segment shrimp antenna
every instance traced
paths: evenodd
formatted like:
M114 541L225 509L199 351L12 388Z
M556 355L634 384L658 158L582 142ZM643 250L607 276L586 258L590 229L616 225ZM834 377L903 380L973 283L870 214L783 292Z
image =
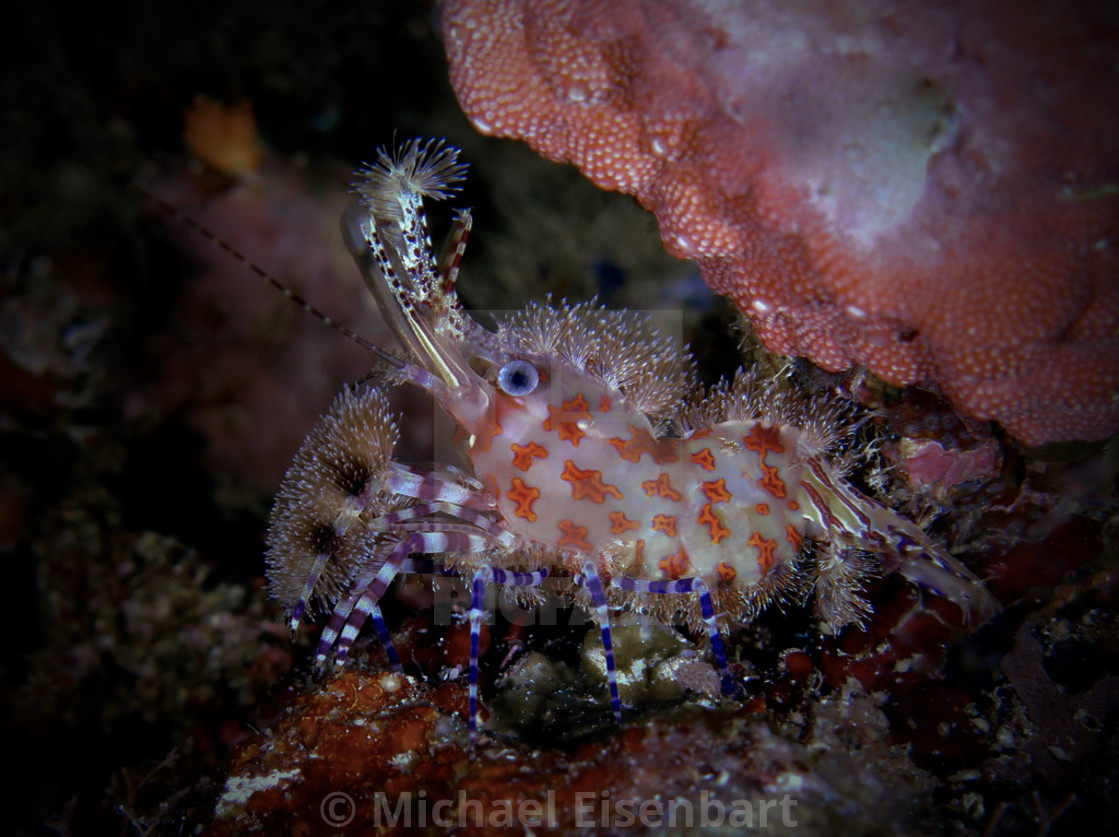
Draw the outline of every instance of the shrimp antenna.
M202 237L216 245L242 264L253 273L266 281L287 298L332 329L346 337L373 354L380 360L396 368L402 368L405 364L401 359L386 352L309 302L283 282L212 231L168 202L138 185L132 184L137 191L168 214Z

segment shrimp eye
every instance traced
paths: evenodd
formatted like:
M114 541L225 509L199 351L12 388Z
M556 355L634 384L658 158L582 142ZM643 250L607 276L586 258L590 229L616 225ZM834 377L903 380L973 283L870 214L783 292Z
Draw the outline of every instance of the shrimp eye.
M532 393L536 388L539 382L539 374L533 365L523 360L514 360L504 365L498 373L497 382L500 388L506 393L512 396L523 396Z

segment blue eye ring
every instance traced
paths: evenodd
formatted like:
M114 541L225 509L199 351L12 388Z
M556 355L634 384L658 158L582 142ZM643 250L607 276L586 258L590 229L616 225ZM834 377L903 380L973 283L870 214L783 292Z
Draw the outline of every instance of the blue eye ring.
M528 395L536 389L539 383L539 373L531 363L523 360L513 360L503 366L498 373L497 380L498 385L506 394L516 397Z

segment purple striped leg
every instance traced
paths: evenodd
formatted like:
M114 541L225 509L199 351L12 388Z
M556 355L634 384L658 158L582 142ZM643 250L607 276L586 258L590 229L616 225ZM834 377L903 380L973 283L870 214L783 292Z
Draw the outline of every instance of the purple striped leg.
M429 502L439 501L464 507L481 508L486 506L482 485L468 475L448 471L434 472L413 468L392 462L385 480L385 486L395 493Z
M582 574L577 574L574 579L575 583L586 588L591 595L602 637L612 709L618 723L622 723L622 707L618 686L609 615L609 607L595 563L592 559L583 565Z
M485 533L489 543L512 547L517 544L516 536L496 523L493 516L449 502L433 501L392 512L371 520L365 524L371 530L390 532L454 532L468 535ZM454 520L428 519L437 512L450 516Z
M729 672L724 644L718 629L712 597L708 586L701 578L686 578L671 580L643 580L623 576L613 580L615 585L628 591L658 595L695 593L699 595L702 617L706 626L712 651L715 657L723 694L729 695L734 693L735 687Z
M483 617L486 613L485 600L487 585L491 583L503 586L532 587L540 585L548 575L547 569L530 572L517 572L494 568L485 567L476 571L472 581L472 598L469 616L470 632L470 650L468 692L469 702L469 713L468 720L471 748L474 748L478 727L478 713L479 709L478 690L480 646L480 632Z
M409 536L398 542L381 564L368 571L351 586L349 595L337 603L327 624L321 632L316 655L316 667L324 669L333 649L335 664L340 666L344 663L351 647L366 619L371 617L394 668L400 669L399 658L389 636L378 602L399 571L414 545L414 536Z
M332 649L336 645L334 656L337 664L342 664L366 620L371 617L394 665L399 667L399 659L392 645L377 603L398 573L402 572L409 555L413 553L430 554L451 551L471 552L484 549L492 540L484 535L459 532L427 532L413 532L396 544L381 564L371 569L352 586L350 595L338 603L321 635L317 650L317 666L324 667Z
M299 597L292 611L290 622L290 628L293 635L297 632L311 596L325 566L331 557L329 551L323 551L316 556L310 572Z

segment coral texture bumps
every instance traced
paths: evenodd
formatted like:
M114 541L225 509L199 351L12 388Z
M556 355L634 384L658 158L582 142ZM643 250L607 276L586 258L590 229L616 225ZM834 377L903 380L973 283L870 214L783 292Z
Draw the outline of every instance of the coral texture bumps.
M892 384L936 383L963 414L997 420L1025 444L1108 437L1119 431L1119 73L1119 18L1103 4L1043 4L886 2L837 4L762 2L726 4L700 0L531 0L447 0L441 20L454 88L465 111L483 133L523 139L550 159L573 162L599 187L631 193L657 215L665 245L675 255L696 259L710 287L735 299L772 351L807 356L831 371L862 364Z

